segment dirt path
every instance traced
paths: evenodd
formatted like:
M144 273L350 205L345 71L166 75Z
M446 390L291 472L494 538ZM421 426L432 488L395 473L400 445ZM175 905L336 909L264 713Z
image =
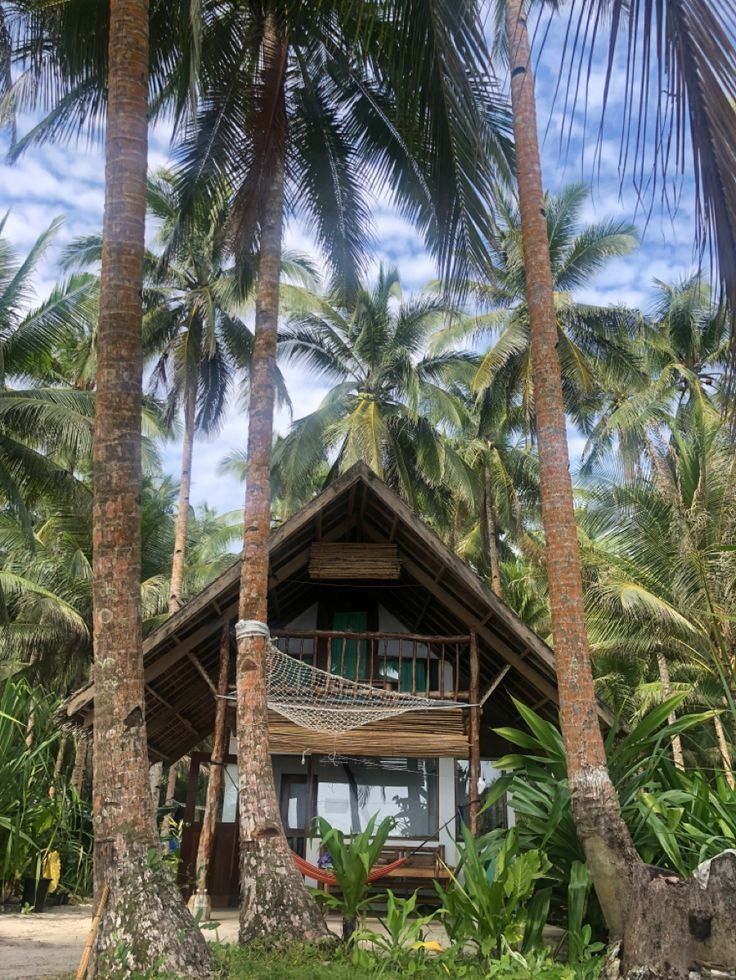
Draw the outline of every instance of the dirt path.
M0 980L24 980L28 978L56 978L74 973L78 966L91 922L92 910L90 905L72 907L68 906L52 909L40 914L0 914ZM221 924L220 929L206 932L207 938L230 942L237 938L237 910L221 910L215 917Z

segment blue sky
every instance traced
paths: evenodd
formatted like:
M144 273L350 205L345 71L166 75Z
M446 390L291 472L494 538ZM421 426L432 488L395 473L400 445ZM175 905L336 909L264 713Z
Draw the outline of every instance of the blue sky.
M538 66L537 83L538 118L543 141L543 169L546 188L554 192L573 180L591 183L591 196L584 215L585 222L620 216L644 225L644 215L636 209L636 195L630 180L621 183L618 171L619 139L623 93L621 72L614 72L605 128L600 145L600 169L591 181L604 85L605 54L596 58L588 92L588 126L583 128L581 111L566 121L561 106L553 102L562 32L558 29L549 35ZM104 195L102 153L98 147L80 146L49 146L33 150L14 165L0 164L0 210L11 209L4 233L22 253L29 248L36 236L58 215L66 215L59 242L100 230ZM651 301L651 282L656 278L672 281L693 270L693 189L685 180L676 215L664 214L656 201L641 246L633 255L612 261L590 286L578 293L580 300L608 304L622 303L646 309ZM224 455L245 445L247 430L243 410L233 405L217 438L198 440L195 450L192 503L207 502L221 511L242 506L243 488L232 478L219 475L216 468ZM375 261L397 265L406 289L419 289L437 274L417 232L381 199L374 209ZM325 390L319 380L298 369L286 369L287 381L297 416L305 414L317 406ZM166 131L155 130L150 139L150 168L165 164L168 150ZM307 252L314 251L301 223L293 218L287 228L285 245ZM38 284L40 294L48 292L54 280L53 252L44 266ZM177 445L166 445L163 458L166 470L177 475L179 458ZM567 153L559 146L562 127L573 126ZM282 412L277 419L278 428L285 432L290 418Z

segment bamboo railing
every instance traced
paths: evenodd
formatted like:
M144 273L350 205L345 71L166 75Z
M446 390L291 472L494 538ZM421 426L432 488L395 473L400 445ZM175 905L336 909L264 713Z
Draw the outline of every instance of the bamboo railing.
M328 630L274 630L271 637L281 650L296 659L358 683L388 690L395 690L431 699L453 700L460 703L469 701L470 690L459 687L460 678L469 678L472 641L471 635L427 635L393 632L351 632Z

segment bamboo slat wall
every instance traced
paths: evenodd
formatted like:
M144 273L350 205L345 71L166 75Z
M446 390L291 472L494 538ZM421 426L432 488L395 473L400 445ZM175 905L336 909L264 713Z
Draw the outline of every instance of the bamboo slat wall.
M338 543L314 542L310 548L309 576L314 579L359 579L394 580L400 578L400 563L396 544Z
M367 725L338 736L313 732L297 726L276 712L269 711L270 752L282 754L300 754L306 751L329 755L333 753L360 756L381 756L414 758L435 757L468 758L468 738L466 731L465 710L452 708L407 713L398 717Z

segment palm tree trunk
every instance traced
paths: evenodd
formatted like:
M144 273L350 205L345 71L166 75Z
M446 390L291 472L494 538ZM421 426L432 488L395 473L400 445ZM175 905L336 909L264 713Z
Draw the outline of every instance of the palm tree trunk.
M608 772L599 721L586 633L582 587L559 362L557 355L557 328L537 132L536 109L527 24L522 0L507 0L506 25L509 42L512 104L527 296L531 334L532 371L540 464L542 511L562 730L565 744L571 800L577 829L608 928L615 937L623 934L638 859L628 831L622 819L618 800Z
M152 763L149 769L149 779L154 813L158 810L163 770L163 762Z
M725 731L719 715L715 715L713 719L721 761L724 771L725 776L729 786L733 790L736 786L733 770L730 749L725 735Z
M95 704L93 809L96 901L106 884L111 888L96 938L95 972L109 976L116 947L128 947L128 969L146 972L156 965L183 976L210 976L211 960L202 935L185 908L167 869L149 860L149 852L158 845L149 781L142 654L140 569L141 399L142 394L141 309L146 201L147 142L148 0L111 0L102 265L100 283L93 503Z
M484 518L485 544L490 573L491 588L495 595L500 596L502 592L501 585L499 547L494 511L490 474L487 467L484 467Z
M672 696L671 682L667 662L662 651L658 647L657 652L657 661L662 687L663 696L665 700ZM671 740L672 753L675 766L680 770L684 770L684 760L681 739L679 735L674 735ZM676 720L676 715L673 710L668 717L668 723L673 724Z
M69 736L66 732L62 733L55 761L53 775L55 780L59 777L64 761L65 754Z
M227 712L227 694L229 669L230 629L228 622L223 628L220 642L218 683L217 687L218 699L216 703L214 737L204 815L199 840L196 864L197 884L198 889L204 891L207 886L207 878L212 849L215 828L220 808L224 783L223 761L227 748L226 742L227 736L226 716Z
M240 943L246 943L257 936L277 935L287 940L313 939L328 935L324 921L295 867L283 829L275 790L269 748L265 661L267 642L265 635L255 635L244 624L244 620L267 624L271 471L280 270L284 199L284 153L272 165L264 191L256 298L255 341L249 406L248 469L244 522L244 541L237 636L237 717L241 867ZM279 80L278 109L285 116L283 80L287 51L270 18L266 22L264 50L273 63L266 68Z
M87 764L88 747L89 745L88 739L84 737L78 737L76 747L75 756L71 779L71 784L75 789L80 796L83 788Z
M175 799L178 769L179 763L175 762L170 765L168 770L165 802L168 803Z
M170 616L183 606L182 593L185 565L187 528L191 486L192 464L196 417L197 389L197 378L190 370L185 383L184 426L179 498L176 522L168 610Z

